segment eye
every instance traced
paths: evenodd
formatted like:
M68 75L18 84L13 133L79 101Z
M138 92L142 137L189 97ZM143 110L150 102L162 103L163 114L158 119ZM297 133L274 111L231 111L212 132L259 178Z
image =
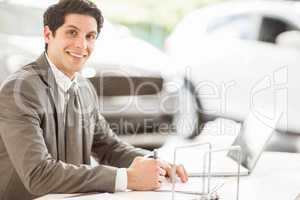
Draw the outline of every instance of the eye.
M89 34L86 36L87 40L95 40L96 39L96 35L94 34Z
M68 30L67 33L68 36L75 37L77 35L77 31L75 30Z

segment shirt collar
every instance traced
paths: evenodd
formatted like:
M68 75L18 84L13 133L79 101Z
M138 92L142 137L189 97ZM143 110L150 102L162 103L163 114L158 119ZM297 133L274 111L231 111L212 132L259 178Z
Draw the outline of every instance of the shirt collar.
M77 73L75 73L73 80L72 80L61 71L52 63L47 54L48 53L45 53L46 57L47 60L54 75L56 81L59 87L65 92L67 92L69 88L70 88L73 83L77 83Z

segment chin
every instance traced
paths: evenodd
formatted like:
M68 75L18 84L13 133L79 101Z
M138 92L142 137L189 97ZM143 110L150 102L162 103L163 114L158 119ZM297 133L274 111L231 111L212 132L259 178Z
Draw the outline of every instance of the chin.
M72 62L74 63L70 63L69 67L70 65L70 69L72 69L72 71L79 71L84 67L85 63L86 62L79 62L81 63L75 62L77 63Z

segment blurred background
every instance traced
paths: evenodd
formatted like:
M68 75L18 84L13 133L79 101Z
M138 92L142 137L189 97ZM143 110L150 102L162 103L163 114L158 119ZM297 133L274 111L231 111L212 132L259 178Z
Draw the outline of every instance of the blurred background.
M193 142L201 140L206 136L211 140L230 143L236 136L249 112L253 112L261 116L263 120L272 120L279 111L283 113L267 149L274 151L300 152L300 128L298 117L300 110L300 82L298 78L300 59L300 2L279 0L252 1L248 0L163 0L93 0L103 11L106 20L97 42L93 55L81 73L92 81L99 96L101 111L115 132L126 141L136 146L151 149L184 141ZM34 60L43 52L44 46L42 35L42 15L46 8L57 1L53 0L0 0L0 62L1 66L0 81L4 80L23 65Z
M216 2L220 2L223 0L190 0L186 1L180 0L167 0L163 1L153 0L145 0L141 1L137 0L114 0L116 1L102 0L104 1L95 0L103 9L104 12L108 19L117 23L125 26L129 28L134 35L147 41L159 48L163 48L165 39L169 35L176 25L185 15L194 10Z

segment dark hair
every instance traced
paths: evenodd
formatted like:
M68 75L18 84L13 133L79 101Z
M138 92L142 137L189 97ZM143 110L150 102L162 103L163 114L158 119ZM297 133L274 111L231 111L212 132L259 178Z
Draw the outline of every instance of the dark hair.
M48 26L49 28L52 32L54 36L57 29L64 24L65 20L65 16L68 14L79 14L88 15L96 19L97 24L97 28L98 36L103 25L103 21L104 21L102 14L98 7L92 2L88 0L60 0L58 3L51 6L46 10L43 16L43 20L44 26ZM47 44L45 44L45 50L47 50Z

